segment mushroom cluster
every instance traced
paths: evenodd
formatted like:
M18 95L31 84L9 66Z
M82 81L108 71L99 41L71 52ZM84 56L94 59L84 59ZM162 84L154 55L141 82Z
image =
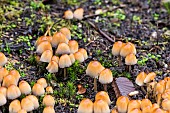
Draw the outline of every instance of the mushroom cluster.
M83 18L84 9L83 8L79 8L75 10L74 13L70 10L68 10L64 12L64 17L63 15L64 18L70 20L71 18L72 20L74 16L75 19L82 20Z
M134 44L130 42L124 43L120 41L118 41L114 43L112 49L112 53L114 56L118 56L119 60L119 67L121 64L121 57L125 57L125 64L128 65L129 71L130 73L131 69L131 65L135 65L137 63L137 59L135 55L136 55L136 48Z
M35 110L39 107L39 102L37 97L35 96L40 96L45 94L45 92L44 88L46 88L46 94L44 98L43 99L43 105L48 106L46 107L50 106L54 107L55 102L53 97L50 95L47 94L52 93L53 93L53 90L51 86L48 86L47 88L47 83L45 78L41 78L37 80L37 81L31 89L31 87L28 82L23 80L19 82L20 77L21 77L18 71L14 69L9 71L5 68L4 67L0 67L0 106L2 106L6 104L7 102L7 100L12 100L10 104L9 105L9 113L26 113ZM22 95L20 94L27 96L20 101L18 98ZM56 112L52 112L50 113L54 113ZM46 113L48 112L43 112Z
M77 113L110 113L109 104L110 106L111 102L108 94L104 91L101 91L97 93L95 97L95 102L93 103L90 99L86 98L81 101L79 105Z
M39 37L37 41L36 40L36 45L37 49L36 52L41 55L40 60L41 62L45 62L49 63L47 67L46 68L50 73L54 73L58 72L58 68L63 68L64 70L64 78L66 78L66 68L71 66L75 61L76 60L80 62L84 62L88 57L87 52L84 48L79 48L78 42L74 40L71 40L71 33L69 29L65 27L63 28L61 28L59 32L55 32L53 36L46 36L46 35ZM55 50L54 52L52 48L52 46ZM47 31L45 34L47 34L48 30Z
M160 106L156 103L152 104L152 103L149 99L135 100L129 100L129 98L125 96L121 96L117 99L116 104L117 105L113 108L111 113L169 113L170 109L170 105L169 107L170 104L168 100L165 100L163 104L161 105L163 106Z
M111 83L113 80L113 78L112 73L110 69L107 69L101 65L101 63L97 61L91 61L88 65L86 70L86 74L93 78L94 78L94 91L97 91L97 79L99 79L99 82L104 85L104 90L107 91L107 84Z

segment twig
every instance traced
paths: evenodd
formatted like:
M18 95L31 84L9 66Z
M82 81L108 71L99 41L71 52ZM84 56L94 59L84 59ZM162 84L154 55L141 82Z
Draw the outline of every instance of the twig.
M99 28L95 26L92 22L88 21L89 24L97 31L103 36L113 43L116 41L114 40L105 33Z

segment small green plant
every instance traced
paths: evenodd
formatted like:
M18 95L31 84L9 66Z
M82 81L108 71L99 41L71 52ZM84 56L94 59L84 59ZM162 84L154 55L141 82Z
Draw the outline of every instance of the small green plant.
M49 83L52 79L53 78L52 73L47 73L46 75L45 73L45 78L46 78Z
M154 20L158 20L159 18L159 14L155 13L153 14Z
M162 3L166 10L167 10L168 14L170 14L170 0L162 0Z
M142 57L139 59L137 63L140 65L144 66L145 64L146 66L146 62L150 59L154 59L157 63L158 61L161 57L161 55L154 55L149 53L146 57Z
M86 69L79 65L81 64L77 61L75 61L73 65L71 67L67 68L67 72L69 76L69 78L71 82L75 82L77 80L77 76L83 74L83 73L85 70Z
M134 15L133 17L133 21L141 21L141 20L140 16Z
M36 82L37 81L32 80L30 83L30 86L33 87Z
M5 64L5 68L8 70L10 70L14 69L14 66L12 62L7 62L9 63Z
M36 64L36 56L34 55L33 55L29 56L30 57L26 60L31 64Z

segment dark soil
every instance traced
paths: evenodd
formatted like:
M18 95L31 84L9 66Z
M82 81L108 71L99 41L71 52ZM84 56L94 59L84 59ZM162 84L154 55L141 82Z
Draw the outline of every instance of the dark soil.
M7 8L7 10L0 8L3 12L1 16L5 17L0 22L0 49L9 59L13 64L12 68L20 70L20 73L24 73L22 78L30 83L37 80L39 78L44 77L47 72L39 63L29 61L32 56L36 55L34 45L37 38L43 35L51 23L56 23L51 30L52 33L64 26L68 26L73 34L71 39L77 40L80 47L85 48L88 52L89 58L84 63L80 64L83 72L79 73L76 73L77 78L74 82L75 88L79 83L84 86L88 86L86 93L82 95L85 98L89 98L94 102L95 93L93 89L93 79L86 75L85 74L85 69L91 60L97 60L101 62L103 66L112 70L114 77L124 76L130 79L134 83L135 87L140 93L132 98L137 99L141 99L145 97L144 93L134 82L137 75L140 71L153 72L157 73L156 80L160 80L167 76L170 76L170 35L165 37L165 32L170 30L170 17L160 2L160 0L122 0L118 3L113 3L114 0L84 0L74 3L62 2L66 0L44 0L44 5L38 7L33 4L31 6L31 0L15 0L14 2L10 2L10 0L0 0L0 6ZM134 65L130 73L126 72L126 65L118 66L118 62L116 57L112 56L111 50L113 42L109 40L93 27L89 23L89 21L95 25L95 27L101 30L114 41L132 42L136 45L137 51L138 64ZM55 95L55 100L65 99L65 102L57 101L55 108L56 112L61 113L77 113L77 106L81 100L77 98L77 94L73 95L75 96L69 97L66 96L62 97ZM71 20L71 26L68 21L62 18L64 11L68 9L74 10L79 7L83 7L85 11L84 14L86 18L81 21ZM62 72L56 74L57 81L55 83L51 83L56 91L61 90L57 83L62 83L66 85L67 81L62 80ZM116 99L112 86L109 83L108 88L108 93L112 102L110 109L114 107ZM94 15L94 14L97 9L102 9L107 11L106 13L99 15ZM102 84L98 83L98 91L103 90ZM41 108L34 112L42 112ZM143 58L147 58L146 62ZM68 81L72 81L69 77ZM93 16L88 17L88 15L93 15ZM157 35L153 36L155 32ZM6 104L6 111L8 107ZM74 105L70 104L71 101ZM11 11L18 11L14 12Z

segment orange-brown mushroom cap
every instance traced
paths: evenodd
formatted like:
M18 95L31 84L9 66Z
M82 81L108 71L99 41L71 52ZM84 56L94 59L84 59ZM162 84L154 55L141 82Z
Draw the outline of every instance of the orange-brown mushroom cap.
M51 106L47 106L49 107L45 107L43 111L43 113L55 113L55 111L53 107Z
M61 68L70 67L72 64L70 57L66 54L65 54L61 56L59 60L59 67Z
M51 50L52 52L52 47L50 42L46 41L42 41L37 47L36 52L40 54L41 54L46 50Z
M101 71L99 77L99 82L103 84L107 84L112 82L113 81L113 77L112 73L110 69L105 69Z
M110 113L110 110L108 104L104 101L100 99L101 100L95 100L94 105L94 113Z
M84 9L83 8L79 8L75 10L73 14L74 18L79 19L77 20L82 20L83 18Z
M41 85L37 83L36 82L32 88L32 91L34 95L39 96L43 95L45 92L44 87Z
M83 48L81 48L77 51L83 54L84 58L85 61L88 57L87 51Z
M117 99L116 103L116 107L117 105L118 112L123 112L123 113L127 112L128 108L129 98L125 96L121 96Z
M120 55L120 52L121 48L126 44L122 43L124 42L118 41L114 43L112 49L112 53L115 57L116 56Z
M66 19L73 19L73 12L70 10L68 10L64 12L64 16L62 16Z
M0 67L0 84L2 82L3 78L4 77L8 75L8 70L6 68L2 67Z
M144 83L147 83L155 79L156 75L156 73L152 72L150 73L146 76L146 77L144 81Z
M0 53L0 66L4 66L7 62L7 58L1 51Z
M14 100L10 103L9 108L9 112L12 113L17 113L20 109L21 111L21 104L19 100Z
M51 41L53 47L57 47L59 43L64 43L68 44L69 41L64 34L60 32L56 32L56 34L55 32L52 39L52 43Z
M132 54L130 53L136 54L136 48L134 48L134 46L130 43L126 43L126 45L121 48L120 54L122 57L126 57L127 55Z
M71 38L71 33L69 29L65 27L64 27L60 29L60 32L64 34L69 41Z
M68 45L70 49L70 53L74 53L77 52L79 47L78 42L74 40L70 40L68 43Z
M100 62L96 61L91 61L88 65L86 70L86 74L94 78L98 78L99 75L101 71L105 69L101 64Z
M59 72L58 71L58 63L54 61L51 61L46 68L48 71L48 72L53 73Z
M53 55L53 51L51 50L45 50L42 54L40 58L40 61L43 62L50 62Z
M111 104L111 103L108 93L104 91L101 91L97 93L95 97L95 100L100 100L100 99L104 101L109 105Z
M70 54L70 50L69 46L65 43L59 43L58 48L57 48L55 53L59 55L64 54Z
M145 72L140 72L137 76L136 80L135 81L136 84L140 86L143 86L144 85L144 81L147 75Z
M7 98L9 99L13 99L11 100L18 98L21 94L21 92L19 88L15 85L10 85L7 90Z
M86 98L82 100L79 105L77 113L93 113L93 103L90 99Z
M138 62L137 61L135 54L128 54L125 59L125 64L128 65L134 65Z

